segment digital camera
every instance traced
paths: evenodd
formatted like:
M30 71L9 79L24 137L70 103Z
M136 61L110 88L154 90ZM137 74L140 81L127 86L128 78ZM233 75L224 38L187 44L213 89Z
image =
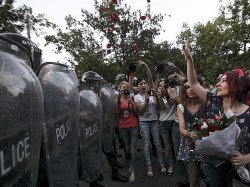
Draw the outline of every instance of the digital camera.
M175 79L171 78L166 78L164 81L164 88L167 89L169 87L173 88L179 85L178 84L178 83Z

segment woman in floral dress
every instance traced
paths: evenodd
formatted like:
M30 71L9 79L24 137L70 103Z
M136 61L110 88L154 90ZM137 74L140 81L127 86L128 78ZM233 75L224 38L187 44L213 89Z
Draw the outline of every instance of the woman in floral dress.
M179 151L177 159L180 160L184 161L188 174L189 177L190 187L196 187L200 186L201 181L201 177L200 162L205 162L205 156L202 154L200 154L193 150L189 143L191 139L196 137L196 135L194 131L195 126L198 125L194 122L196 122L195 118L202 118L203 116L204 107L203 107L200 99L199 98L190 87L187 81L188 80L184 81L184 86L182 86L182 92L181 96L183 101L183 104L179 104L177 108L177 112L180 132L182 136L181 139ZM202 80L199 80L201 84L202 84Z

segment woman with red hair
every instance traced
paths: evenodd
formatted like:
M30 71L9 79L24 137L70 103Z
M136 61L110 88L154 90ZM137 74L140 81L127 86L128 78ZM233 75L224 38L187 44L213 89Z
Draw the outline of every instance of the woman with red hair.
M209 92L199 84L197 80L192 57L187 43L183 46L182 50L187 62L187 75L189 84L192 89L199 97L202 101L207 107L207 117L213 117L219 114L219 113L223 114L230 110L233 112L236 117L236 124L240 127L241 131L238 138L236 142L236 151L231 156L230 160L233 166L244 166L250 174L250 107L244 104L247 94L250 89L250 78L246 76L240 76L239 71L227 71L221 76L219 82L216 84L217 90L216 96ZM217 167L221 161L221 160L214 157L209 157L208 164L208 173L211 186L215 187L232 186L233 181L231 176L227 174L226 170L221 170ZM244 184L238 184L238 186L244 186Z

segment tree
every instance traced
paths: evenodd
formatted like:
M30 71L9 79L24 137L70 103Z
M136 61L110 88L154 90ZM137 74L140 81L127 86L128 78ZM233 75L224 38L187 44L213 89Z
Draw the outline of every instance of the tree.
M103 63L110 64L116 63L121 66L124 61L129 62L135 60L142 59L151 49L154 44L154 37L160 34L161 28L160 22L164 19L162 15L152 15L149 13L142 14L140 10L131 12L131 7L122 4L123 0L119 1L114 0L110 0L103 3L99 3L95 0L95 13L91 13L86 10L82 9L82 22L72 18L69 14L66 18L67 27L65 32L58 28L56 36L50 35L46 37L47 42L55 44L58 52L64 49L73 56L73 61L77 62L76 64L76 68L82 71L98 69L98 65L103 66ZM91 61L90 56L95 58L95 62ZM117 69L123 69L121 67Z
M33 32L38 36L42 34L44 27L50 27L55 28L56 25L52 23L45 18L45 14L43 14L33 15L32 8L25 5L22 6L17 8L14 8L14 0L5 0L5 3L1 6L0 4L0 17L4 19L0 19L0 32L2 33L4 32L21 33L25 30L27 31L27 37L30 38L30 33Z
M185 40L189 39L191 43L192 51L194 60L196 64L196 69L198 74L202 74L206 78L209 83L213 83L218 75L223 72L228 70L232 70L238 67L243 67L249 70L250 64L247 62L250 56L249 43L250 39L249 16L250 8L249 4L247 0L237 0L233 1L227 0L228 4L224 5L222 3L220 10L220 15L215 19L204 24L199 23L195 24L193 28L189 28L185 23L183 27L183 31L179 34L177 42L180 43Z
M14 1L15 0L6 0L4 4L2 5L0 5L0 18L1 16L0 23L0 32L12 32L16 33L21 31L24 29L22 25L18 24L19 18L19 12L15 10L13 5Z

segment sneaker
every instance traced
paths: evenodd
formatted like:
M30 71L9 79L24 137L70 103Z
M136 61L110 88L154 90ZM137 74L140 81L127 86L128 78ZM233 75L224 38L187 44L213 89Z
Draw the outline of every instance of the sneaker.
M162 174L166 173L166 166L165 168L164 164L160 164L161 170L160 168L161 173L164 173Z
M134 182L135 180L135 173L136 172L132 171L129 178L129 182Z
M152 166L147 166L147 173L148 177L153 177L153 173Z

